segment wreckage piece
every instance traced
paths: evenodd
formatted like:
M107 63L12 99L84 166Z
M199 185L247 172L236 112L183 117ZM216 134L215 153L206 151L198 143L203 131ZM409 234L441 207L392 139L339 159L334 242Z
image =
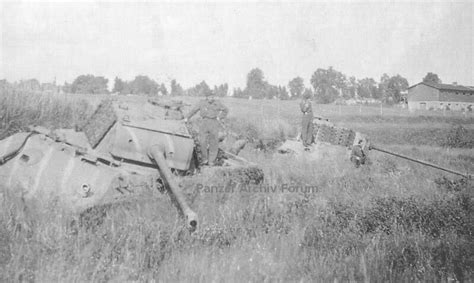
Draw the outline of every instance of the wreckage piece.
M354 140L356 136L356 132L352 130L345 128L341 127L337 127L333 124L328 121L321 120L316 118L313 123L314 127L314 136L315 142L323 142L328 143L334 145L349 147L354 144Z
M351 156L351 160L355 165L357 167L364 164L370 150L374 150L395 156L430 167L461 176L468 179L472 178L472 175L467 173L463 173L434 164L422 160L397 153L380 147L370 143L370 142L366 135L346 128L337 126L326 119L317 118L313 120L314 128L314 143L310 148L305 148L301 143L301 142L289 140L284 143L277 151L281 153L287 153L291 152L301 154L310 153L314 151L315 145L324 144L339 146L348 148L352 150Z
M184 121L165 119L165 113L146 101L132 100L126 102L126 97L122 100L102 102L87 123L78 131L71 129L52 130L39 127L32 127L29 132L17 133L0 141L0 181L2 188L10 191L29 203L42 207L47 207L52 203L73 214L78 215L97 207L103 207L128 202L134 199L149 199L156 191L149 188L165 188L186 221L187 227L192 231L198 228L198 217L187 201L179 185L180 176L198 173L200 165L196 156L199 145L190 133ZM221 170L240 170L245 166L261 173L261 169L239 157L224 153ZM250 182L253 175L249 175L249 179L243 181ZM261 178L259 173L255 178Z
M471 174L463 173L457 171L442 167L438 165L429 162L414 158L394 152L372 145L370 145L369 150L374 150L378 151L398 157L404 159L424 165L430 167L444 171L450 173L461 176L465 178L469 179L473 178Z

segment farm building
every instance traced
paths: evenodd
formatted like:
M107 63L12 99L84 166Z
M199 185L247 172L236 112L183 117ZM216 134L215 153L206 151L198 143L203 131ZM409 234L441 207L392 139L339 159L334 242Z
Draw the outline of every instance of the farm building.
M427 82L421 82L408 88L408 107L410 111L419 110L439 110L443 109L448 110L462 110L471 111L474 107L474 87L454 84L439 84Z

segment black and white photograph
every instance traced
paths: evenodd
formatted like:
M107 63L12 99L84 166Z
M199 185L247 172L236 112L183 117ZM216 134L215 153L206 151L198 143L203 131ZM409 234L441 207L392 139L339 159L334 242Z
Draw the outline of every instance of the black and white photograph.
M464 282L474 282L474 1L246 1L127 1L0 1L0 282Z

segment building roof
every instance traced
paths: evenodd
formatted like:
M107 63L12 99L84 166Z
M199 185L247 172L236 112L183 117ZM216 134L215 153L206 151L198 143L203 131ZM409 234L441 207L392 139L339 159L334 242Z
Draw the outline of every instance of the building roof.
M450 84L440 84L428 82L420 82L420 83L410 86L409 89L421 84L422 84L441 90L456 91L469 92L473 92L474 94L474 87L472 86L466 86Z

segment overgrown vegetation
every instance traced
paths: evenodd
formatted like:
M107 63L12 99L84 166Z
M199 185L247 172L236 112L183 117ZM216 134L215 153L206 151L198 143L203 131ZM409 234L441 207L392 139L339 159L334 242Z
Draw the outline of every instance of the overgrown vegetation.
M72 128L82 126L93 111L91 105L82 99L59 95L43 94L9 90L7 91L2 91L0 97L0 139L19 131L26 130L28 126L35 125L43 126L51 128Z
M458 126L453 126L450 130L447 136L444 146L448 147L457 148L474 148L474 133L473 131L469 131L461 125L456 125Z
M370 155L372 165L356 169L348 162L344 150L331 152L329 157L314 161L275 155L271 151L258 151L250 146L241 154L261 166L265 173L265 185L278 187L276 192L251 192L238 190L233 193L198 193L192 183L212 184L220 181L214 176L198 175L189 180L185 191L200 216L200 230L191 235L186 231L166 196L158 196L143 203L121 206L109 211L97 226L73 224L70 218L52 206L44 212L25 206L21 199L6 188L0 189L0 281L275 281L369 281L373 282L436 281L470 281L474 279L472 268L474 264L474 221L472 181L447 175L440 177L437 171L380 154ZM87 103L62 97L34 96L16 93L1 96L2 130L6 135L33 123L54 127L73 127L82 123L93 111ZM285 109L276 119L265 104L265 117L253 101L232 105L229 126L250 140L252 146L266 140L278 141L296 134L297 118L291 119L291 109ZM451 166L472 171L474 154L453 144L449 151L433 147L416 148L400 138L395 149L411 155L443 162ZM406 125L410 119L417 119L417 125L423 127L434 119L439 123L450 124L449 118L400 118L389 121L392 129ZM281 191L282 184L290 184L295 187L309 185L316 187L312 192ZM368 117L366 121L355 121L367 129L374 124ZM352 121L351 115L339 119ZM457 118L464 125L470 124L461 118ZM371 134L385 133L376 129ZM424 138L431 139L431 133Z

